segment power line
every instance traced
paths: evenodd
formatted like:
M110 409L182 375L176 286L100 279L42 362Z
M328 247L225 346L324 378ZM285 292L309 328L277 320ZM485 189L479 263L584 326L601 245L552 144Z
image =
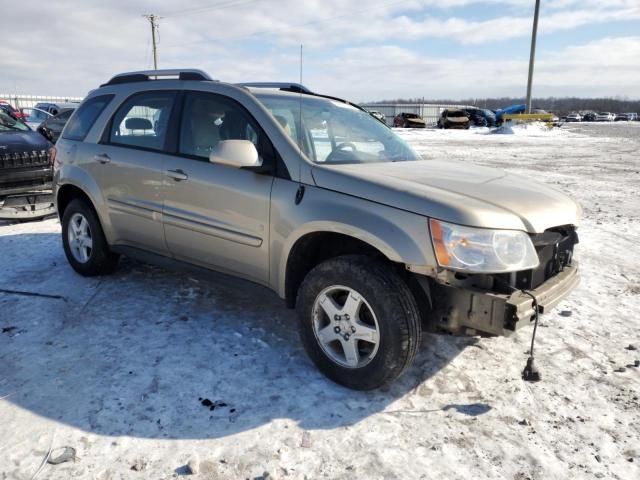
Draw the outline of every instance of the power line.
M162 18L169 18L182 16L189 15L202 12L209 10L216 9L222 9L230 7L239 5L243 5L257 2L258 0L229 0L221 2L211 5L191 8L179 10L165 14Z
M147 38L143 63L144 67L145 70L149 69L149 65L150 51L151 53L150 46L150 40L151 39Z

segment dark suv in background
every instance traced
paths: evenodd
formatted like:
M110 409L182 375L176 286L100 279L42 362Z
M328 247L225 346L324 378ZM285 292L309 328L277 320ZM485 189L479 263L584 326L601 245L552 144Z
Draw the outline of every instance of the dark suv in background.
M36 130L48 140L55 144L65 126L75 109L76 108L65 108L57 114L46 119Z
M52 171L52 165L55 158L55 151L52 144L41 135L33 131L24 123L0 111L0 219L7 220L19 220L41 218L55 212L51 193Z

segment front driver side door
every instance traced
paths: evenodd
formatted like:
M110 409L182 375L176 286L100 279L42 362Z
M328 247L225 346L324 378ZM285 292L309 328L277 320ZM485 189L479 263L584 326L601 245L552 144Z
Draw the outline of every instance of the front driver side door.
M265 163L273 161L274 152L270 142L250 114L237 102L225 96L203 92L186 92L184 98L177 155L167 158L164 185L164 199L163 218L166 242L171 254L178 259L236 275L263 284L268 284L268 277L270 196L274 179L272 175L210 163L209 154L220 140L244 139L253 141Z

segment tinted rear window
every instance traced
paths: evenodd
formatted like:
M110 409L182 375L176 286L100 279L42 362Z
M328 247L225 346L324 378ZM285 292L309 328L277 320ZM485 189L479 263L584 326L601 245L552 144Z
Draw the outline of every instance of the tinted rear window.
M109 103L113 99L114 95L100 95L92 98L83 103L78 109L66 126L61 137L69 140L83 141L86 136L98 117Z

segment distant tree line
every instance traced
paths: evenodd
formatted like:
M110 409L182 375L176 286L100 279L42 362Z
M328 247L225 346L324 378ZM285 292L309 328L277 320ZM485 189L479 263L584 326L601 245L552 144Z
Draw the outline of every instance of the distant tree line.
M633 100L626 98L615 97L609 98L550 97L546 98L533 98L533 108L543 109L559 115L565 115L572 112L583 111L593 111L598 112L603 111L616 113L631 112L640 112L640 100ZM426 100L422 98L385 100L372 102L368 102L367 105L396 103L415 104L423 103L471 105L494 110L516 104L525 104L525 98L501 97L503 98L472 98L459 100L443 99Z

